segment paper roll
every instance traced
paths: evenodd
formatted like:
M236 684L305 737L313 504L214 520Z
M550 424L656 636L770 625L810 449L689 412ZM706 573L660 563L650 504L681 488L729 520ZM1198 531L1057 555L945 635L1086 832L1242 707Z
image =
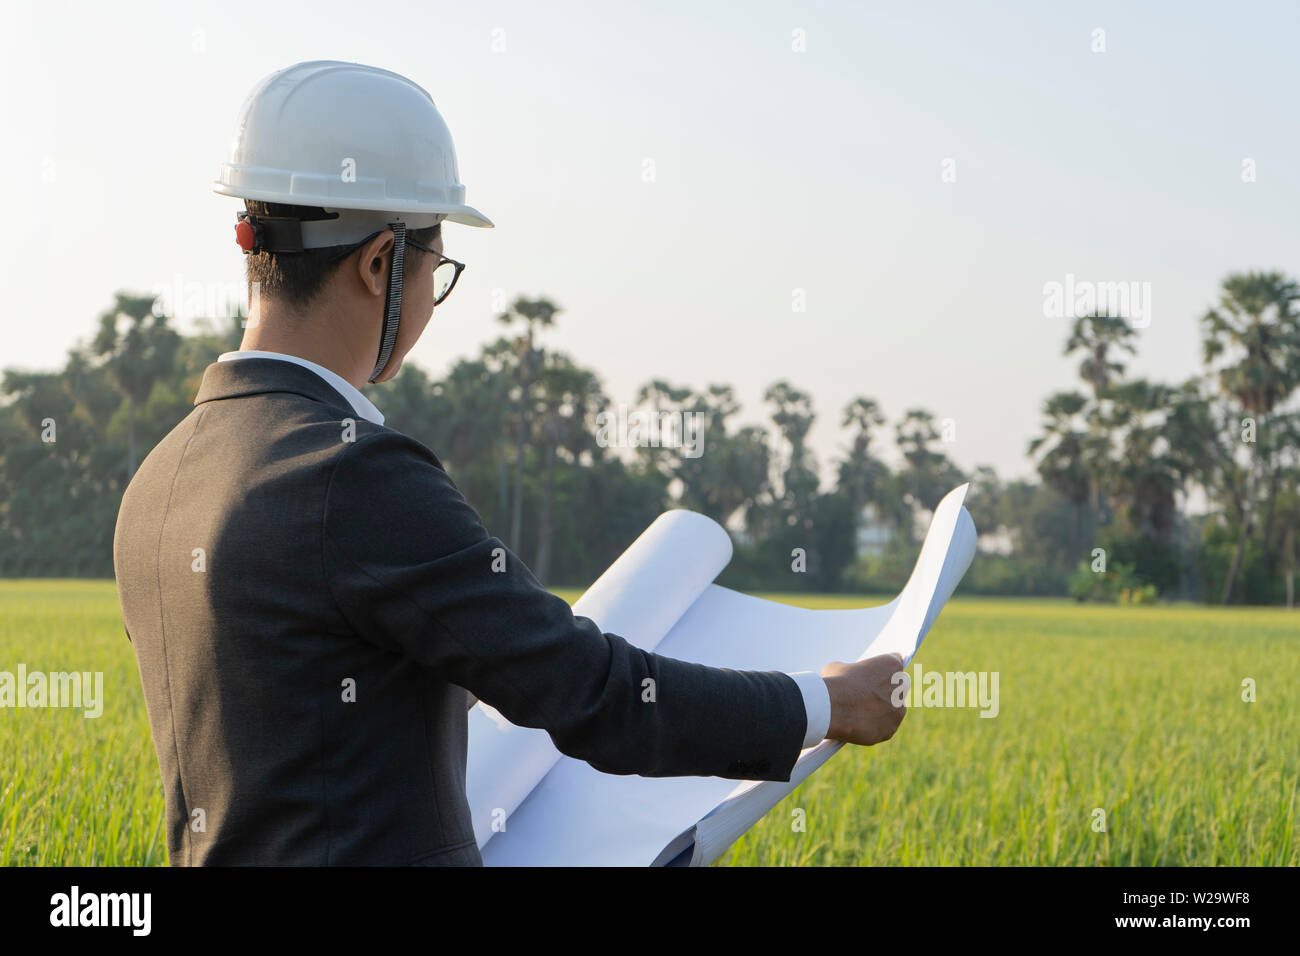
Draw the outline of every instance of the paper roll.
M726 530L706 516L684 510L673 510L660 515L573 605L574 614L590 618L605 633L616 634L636 646L652 651L731 560L732 546ZM517 727L482 701L470 710L466 790L478 844L481 849L509 816L562 756L543 729Z

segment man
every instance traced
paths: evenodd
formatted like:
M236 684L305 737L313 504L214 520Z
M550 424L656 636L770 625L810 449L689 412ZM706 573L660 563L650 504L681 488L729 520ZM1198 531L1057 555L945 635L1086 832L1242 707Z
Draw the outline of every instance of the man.
M245 103L230 163L223 165L216 192L246 199L236 230L255 292L242 347L207 368L193 411L148 455L124 495L115 535L115 565L124 622L136 654L166 794L168 851L171 864L480 864L465 795L466 709L477 695L518 725L545 728L561 751L607 772L786 780L801 749L829 736L866 745L890 738L903 715L889 703L897 657L828 666L820 675L718 670L646 653L573 613L490 535L428 447L387 427L359 386L392 378L463 267L443 254L442 221L490 227L488 219L465 203L450 135L427 92L397 74L353 64L312 61L264 79ZM640 699L643 679L656 681L657 702Z

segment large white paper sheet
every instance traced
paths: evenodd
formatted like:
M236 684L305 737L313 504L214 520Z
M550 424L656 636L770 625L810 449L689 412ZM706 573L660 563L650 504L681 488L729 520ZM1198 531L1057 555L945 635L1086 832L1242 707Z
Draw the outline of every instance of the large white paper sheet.
M637 647L652 651L731 559L732 544L724 528L705 516L677 509L661 515L573 606L574 613L597 622L604 633L616 633ZM492 820L510 816L562 756L543 729L517 727L486 703L478 703L468 714L469 750L466 787L477 843L481 847L493 836Z
M827 662L898 652L908 663L975 555L975 528L962 504L968 486L962 485L939 504L916 566L905 590L886 606L853 610L809 610L756 598L710 584L730 558L730 543L723 528L705 517L681 510L661 516L574 606L602 628L659 654L715 666L757 670L819 670ZM471 716L467 789L479 844L487 865L646 865L676 861L700 865L715 859L742 833L832 756L842 746L829 740L802 753L789 782L744 782L712 777L649 778L603 774L581 761L560 755L544 732L514 727L489 708L480 705ZM505 829L494 833L492 823L505 817Z

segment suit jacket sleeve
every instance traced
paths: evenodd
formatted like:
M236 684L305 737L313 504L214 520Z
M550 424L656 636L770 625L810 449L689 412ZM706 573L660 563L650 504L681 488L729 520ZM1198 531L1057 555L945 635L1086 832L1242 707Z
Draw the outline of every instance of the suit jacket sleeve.
M744 779L788 780L805 732L806 714L798 686L786 673L727 670L689 663L647 652L573 614L568 604L543 588L523 562L486 531L479 518L427 447L385 428L358 440L338 457L325 499L322 544L326 575L338 607L362 639L414 659L493 706L516 725L545 728L560 751L610 773L656 776L705 775ZM654 701L643 700L646 678L653 680Z

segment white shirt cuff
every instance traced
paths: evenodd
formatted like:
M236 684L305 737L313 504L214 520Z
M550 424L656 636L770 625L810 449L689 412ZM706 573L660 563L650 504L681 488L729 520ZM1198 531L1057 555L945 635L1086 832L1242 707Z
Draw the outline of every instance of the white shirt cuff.
M807 728L802 746L803 750L816 745L824 739L829 728L831 713L831 703L829 693L824 680L814 671L802 671L788 674L799 687L804 701L807 717Z

